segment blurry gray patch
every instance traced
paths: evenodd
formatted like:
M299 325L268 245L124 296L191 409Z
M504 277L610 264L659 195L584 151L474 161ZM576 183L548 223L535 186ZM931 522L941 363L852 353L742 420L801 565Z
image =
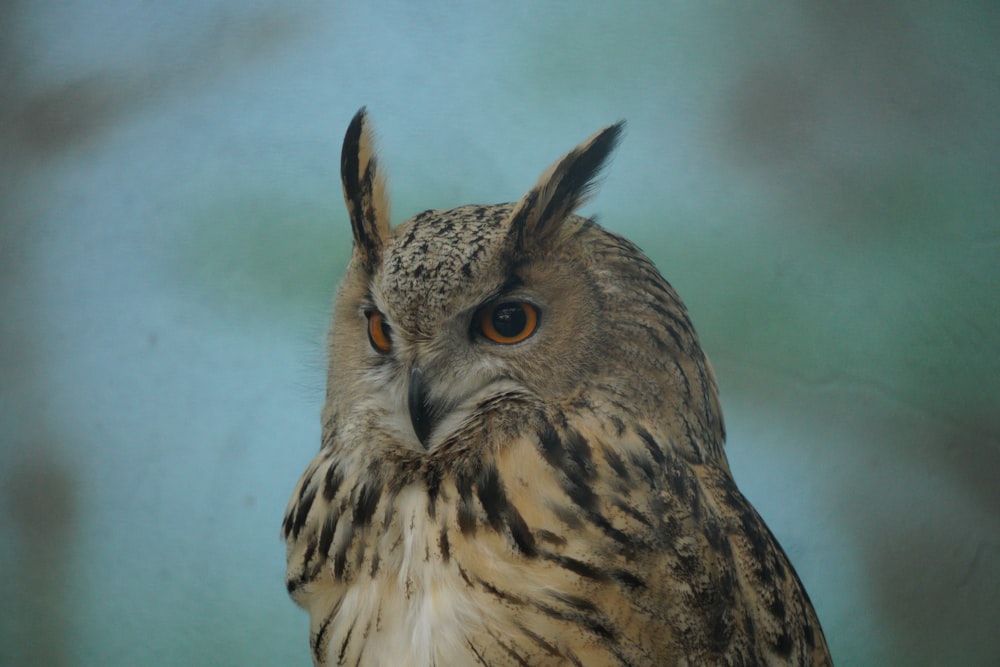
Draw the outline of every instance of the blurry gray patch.
M12 110L12 117L5 122L25 149L36 154L46 154L54 152L92 136L113 122L124 109L128 101L128 92L108 76L93 76L83 80L71 81L62 85L23 95L19 100L20 104Z
M306 15L295 10L281 9L246 15L222 13L204 24L195 26L188 35L173 35L174 39L151 44L145 57L129 63L131 69L95 71L85 76L45 87L25 78L22 62L32 54L19 52L17 12L12 10L13 3L1 3L0 17L0 146L16 155L47 156L66 149L105 130L124 115L154 106L195 86L203 85L235 69L259 62L311 25Z
M777 66L762 66L744 75L731 93L730 128L731 141L726 143L752 160L776 161L795 158L808 149L819 113L816 85L791 70Z
M75 550L76 524L79 517L76 479L49 447L35 445L27 457L9 466L2 480L3 508L15 530L14 537L16 558L13 572L4 573L15 582L11 622L14 626L11 664L59 666L70 664L70 645L72 614L68 590L71 563Z
M817 223L840 231L846 239L865 241L872 232L899 233L941 211L920 210L923 203L951 191L958 178L966 190L992 189L998 170L995 148L998 139L995 112L1000 96L995 80L985 81L982 72L995 69L997 54L995 37L985 26L997 24L984 6L978 12L942 5L933 11L896 0L889 2L815 2L791 14L789 40L766 41L761 24L747 26L748 40L756 45L742 70L730 85L720 118L722 157L745 169L754 169L775 195L780 195L802 224Z
M76 520L76 495L75 480L65 468L46 449L29 454L28 459L12 465L7 472L4 482L5 509L26 543L38 543L42 545L64 536L69 532Z

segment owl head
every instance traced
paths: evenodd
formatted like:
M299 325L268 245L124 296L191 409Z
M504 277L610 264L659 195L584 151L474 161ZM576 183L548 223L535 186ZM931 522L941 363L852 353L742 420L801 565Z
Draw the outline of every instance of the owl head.
M605 127L555 162L516 204L467 205L449 210L427 210L393 228L383 174L377 161L365 109L354 116L344 140L341 162L342 185L353 233L354 251L338 295L331 335L325 422L365 423L392 432L395 441L416 450L431 450L475 411L499 396L527 395L544 404L606 402L640 416L664 420L695 409L704 418L694 426L723 438L714 380L679 298L634 244L573 213L590 195L596 177L621 136L623 123Z

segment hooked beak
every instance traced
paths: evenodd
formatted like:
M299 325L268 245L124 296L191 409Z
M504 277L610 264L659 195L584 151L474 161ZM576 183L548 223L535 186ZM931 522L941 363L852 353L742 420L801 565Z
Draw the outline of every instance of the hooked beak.
M410 419L415 434L426 450L428 444L427 440L435 425L439 421L443 411L440 406L432 403L429 398L428 391L428 386L422 371L419 366L414 365L410 372L408 391L408 407Z

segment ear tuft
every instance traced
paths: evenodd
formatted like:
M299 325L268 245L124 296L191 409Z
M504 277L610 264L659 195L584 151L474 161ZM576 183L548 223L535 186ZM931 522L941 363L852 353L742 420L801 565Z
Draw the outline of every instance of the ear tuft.
M363 106L353 118L345 135L341 157L341 175L345 200L351 222L355 244L355 249L367 271L372 273L380 257L383 246L390 233L390 208L384 178L377 168L373 134L367 119L366 110Z
M559 227L562 222L588 199L603 166L620 139L624 126L624 120L599 131L564 156L543 173L534 187L524 195L515 207L509 219L508 248L516 256L522 255L546 241Z

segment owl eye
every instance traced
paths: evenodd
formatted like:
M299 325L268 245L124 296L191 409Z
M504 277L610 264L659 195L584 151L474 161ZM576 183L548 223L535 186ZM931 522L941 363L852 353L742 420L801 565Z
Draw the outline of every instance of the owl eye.
M368 322L368 335L370 343L374 350L382 354L389 352L392 347L391 334L391 329L384 319L382 314L376 310L370 310L365 312Z
M518 343L528 338L537 329L539 318L539 312L537 307L529 303L523 302L502 302L482 308L476 316L475 324L480 333L490 341L502 344L511 344Z

